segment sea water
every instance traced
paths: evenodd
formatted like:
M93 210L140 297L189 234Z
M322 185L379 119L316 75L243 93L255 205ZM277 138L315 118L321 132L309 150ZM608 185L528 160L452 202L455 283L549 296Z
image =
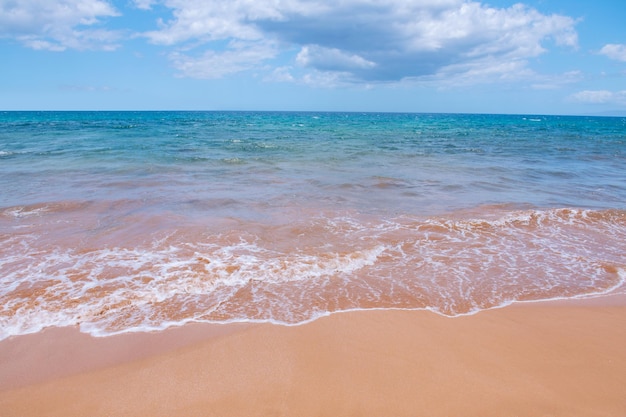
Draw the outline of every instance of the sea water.
M516 302L592 296L622 290L626 279L626 118L493 115L286 112L0 112L0 338L35 332L49 326L79 325L82 331L99 336L131 331L148 331L191 322L265 321L294 325L336 312L359 309L427 309L446 316L470 314Z

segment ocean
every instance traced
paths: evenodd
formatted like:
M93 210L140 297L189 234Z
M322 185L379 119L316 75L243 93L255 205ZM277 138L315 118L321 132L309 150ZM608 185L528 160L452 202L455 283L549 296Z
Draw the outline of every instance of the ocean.
M626 118L502 115L287 112L0 112L0 338L37 332L49 326L76 326L94 336L158 330L191 322L268 322L295 326L335 312L365 309L424 309L453 318L519 302L588 297L626 290Z

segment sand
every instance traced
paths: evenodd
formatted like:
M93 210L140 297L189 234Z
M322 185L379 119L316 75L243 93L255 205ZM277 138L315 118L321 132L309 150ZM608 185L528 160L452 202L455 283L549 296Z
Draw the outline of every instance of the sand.
M153 334L135 334L95 339L79 333L76 329L51 329L35 335L12 338L0 343L0 416L293 416L452 417L457 416L504 417L509 416L626 417L626 303L623 296L602 301L520 304L464 317L447 318L425 311L364 311L336 314L302 326L286 327L268 324L228 325L194 325Z

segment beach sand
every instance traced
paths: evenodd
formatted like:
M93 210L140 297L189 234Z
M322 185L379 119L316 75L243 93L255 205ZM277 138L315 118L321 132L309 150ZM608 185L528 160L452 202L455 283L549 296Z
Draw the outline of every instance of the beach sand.
M130 334L94 339L73 329L50 329L38 334L11 338L0 343L0 415L4 417L29 416L292 416L453 417L457 416L504 417L509 416L626 417L626 303L623 296L593 300L520 304L463 317L446 318L427 311L359 311L332 315L301 326L289 327L267 324L217 325L191 325L150 334Z

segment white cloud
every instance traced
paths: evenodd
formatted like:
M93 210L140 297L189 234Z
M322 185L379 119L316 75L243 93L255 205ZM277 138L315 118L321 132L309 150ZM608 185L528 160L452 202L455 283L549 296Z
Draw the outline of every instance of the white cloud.
M354 70L369 69L375 67L376 63L367 60L362 57L355 54L349 54L335 48L326 48L315 45L303 47L296 58L296 62L303 66L314 67L321 70L331 71L351 69Z
M264 78L264 81L275 82L294 82L295 80L294 76L291 73L291 67L278 67L273 70L269 75Z
M426 79L445 74L470 82L494 77L503 80L532 74L528 67L529 60L546 52L548 41L561 46L577 47L576 21L568 16L545 15L534 9L518 4L506 9L490 7L476 1L464 0L388 0L384 2L369 0L293 0L271 1L245 0L164 0L163 4L172 10L172 19L160 23L160 29L144 33L153 43L189 48L205 47L209 49L199 60L217 65L222 57L227 65L219 73L224 76L230 68L239 72L240 65L233 65L235 50L220 52L210 50L209 42L239 40L273 44L285 49L300 49L291 64L299 64L311 73L305 81L331 79L365 83L378 82L396 82L405 79ZM256 65L264 65L268 55L258 54ZM254 64L252 56L245 59L246 67ZM196 71L182 71L190 77Z
M205 41L231 39L250 40L257 40L263 38L263 34L255 28L253 22L258 19L265 19L280 18L280 13L269 2L256 0L215 0L211 1L199 0L166 0L164 5L173 10L174 19L168 22L159 21L161 28L144 34L152 43L171 45L189 41Z
M144 10L149 10L153 7L151 6L156 3L156 0L133 0L133 2L136 8Z
M606 55L608 57L612 59L626 62L626 45L622 44L607 44L600 50L600 54Z
M296 80L300 83L317 87L327 88L331 88L339 86L345 84L346 80L350 78L350 74L336 71L334 72L322 71L314 70L304 74L300 79Z
M537 74L531 86L534 90L552 90L560 88L566 85L573 84L581 81L585 77L581 71L569 71L564 73L555 75L543 75Z
M618 91L615 92L606 90L586 90L577 93L570 96L570 100L576 102L592 104L603 104L626 105L626 90Z
M178 52L174 52L169 57L180 76L204 79L213 79L220 78L228 74L244 71L255 68L258 63L273 58L276 53L271 45L258 43L238 42L233 42L226 50L218 52L209 49L197 57L186 53Z
M68 49L114 49L120 36L114 32L101 29L86 28L97 24L103 18L120 15L113 6L104 0L19 0L0 0L0 37L6 37L16 39L26 46L35 49L43 49L57 51Z
M506 60L499 59L492 57L488 57L478 60L473 60L461 63L443 67L432 76L416 78L417 80L422 79L426 81L436 81L440 86L444 87L465 86L480 83L491 83L514 82L526 79L534 79L537 75L535 72L527 68L527 61L518 59Z

